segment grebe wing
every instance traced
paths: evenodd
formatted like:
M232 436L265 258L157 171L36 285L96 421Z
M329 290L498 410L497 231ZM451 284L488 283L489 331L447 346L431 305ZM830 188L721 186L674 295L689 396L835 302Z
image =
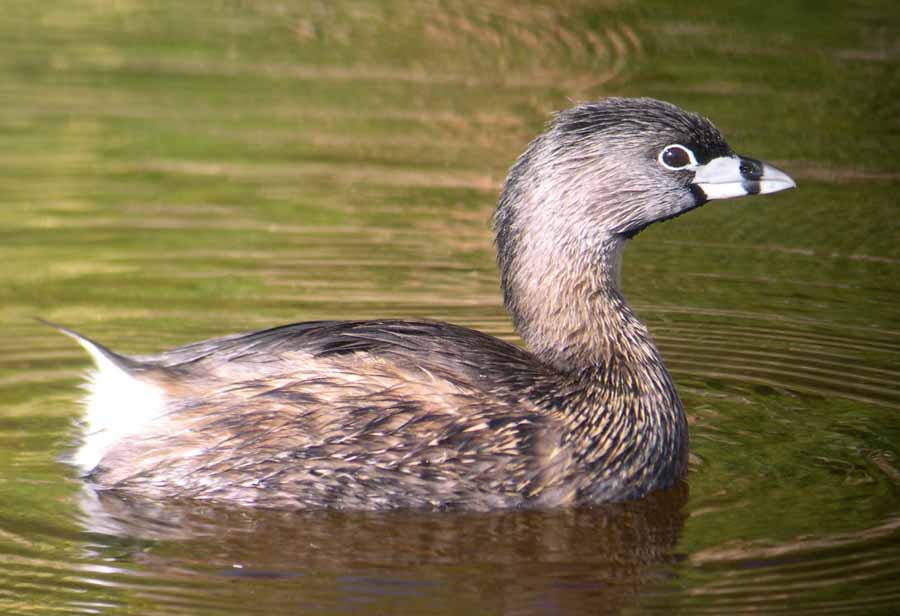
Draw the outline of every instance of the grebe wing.
M546 368L524 349L495 337L474 330L437 321L421 320L371 320L367 321L317 321L297 323L194 343L155 355L135 358L142 363L188 372L209 370L229 366L251 370L256 367L263 372L285 369L285 364L294 361L338 360L366 357L420 367L475 383L482 381L507 382L511 387L521 380L531 381L544 372Z

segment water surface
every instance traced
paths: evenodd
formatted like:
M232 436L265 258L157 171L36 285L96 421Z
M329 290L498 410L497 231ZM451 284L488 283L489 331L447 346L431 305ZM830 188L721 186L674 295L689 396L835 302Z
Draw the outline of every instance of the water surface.
M897 196L900 179L900 19L887 1L748 3L610 2L149 2L74 0L5 4L0 14L0 560L0 611L11 614L396 613L415 614L704 613L891 613L900 602L900 230ZM689 486L633 503L573 511L494 513L291 514L97 498L60 460L78 435L78 381L88 361L71 341L30 320L35 314L67 324L128 353L150 352L210 336L300 320L384 316L440 318L517 340L500 301L488 221L506 169L555 109L602 95L654 95L711 116L738 151L769 160L794 175L801 190L752 200L717 203L642 233L626 251L625 292L655 334L688 409L693 440Z

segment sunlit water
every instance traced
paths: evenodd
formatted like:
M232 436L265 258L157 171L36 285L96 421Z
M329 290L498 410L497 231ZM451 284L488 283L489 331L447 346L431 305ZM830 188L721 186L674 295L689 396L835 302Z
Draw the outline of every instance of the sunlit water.
M897 201L900 152L900 21L891 2L737 4L726 10L699 3L471 3L73 2L5 3L0 12L0 545L0 612L12 614L395 613L411 614L712 613L893 613L900 603L900 233ZM488 221L504 172L554 108L606 94L652 95L713 117L738 151L769 159L795 176L801 189L768 198L715 204L639 235L626 254L625 290L656 336L690 414L692 441L690 486L634 503L576 511L495 513L290 514L96 498L60 460L77 437L78 381L88 361L71 341L31 320L35 314L68 324L125 352L148 352L211 336L298 320L390 316L439 318L516 340L500 301Z

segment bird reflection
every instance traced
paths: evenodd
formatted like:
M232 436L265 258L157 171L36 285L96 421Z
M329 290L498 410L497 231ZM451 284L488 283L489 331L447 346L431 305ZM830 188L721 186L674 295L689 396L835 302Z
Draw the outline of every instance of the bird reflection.
M264 590L254 593L252 604L241 605L237 590L226 583L221 591L234 593L236 614L281 609L299 595L327 596L335 609L363 604L374 610L387 609L384 588L391 588L392 600L431 597L435 602L428 613L458 613L460 606L473 602L490 613L541 614L604 613L632 605L644 594L659 591L671 577L679 558L675 549L686 518L683 508L689 494L686 484L635 501L574 509L501 511L486 513L426 511L348 512L329 510L294 512L221 507L190 502L160 502L86 489L82 495L83 528L121 560L124 544L129 559L167 580L200 584L207 596L210 585L240 578L247 583L268 579Z

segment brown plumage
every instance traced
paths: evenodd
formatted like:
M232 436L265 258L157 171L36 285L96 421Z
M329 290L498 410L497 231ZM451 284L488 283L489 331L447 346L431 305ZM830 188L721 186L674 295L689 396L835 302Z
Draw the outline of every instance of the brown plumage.
M155 498L186 497L278 508L469 508L550 507L635 498L677 482L687 471L688 433L683 407L649 332L626 303L617 280L625 241L653 222L676 216L713 199L792 188L792 180L771 166L736 156L709 120L652 99L607 99L563 111L512 167L494 216L505 303L531 352L469 329L438 322L395 320L303 323L202 342L150 357L126 358L63 327L91 353L98 365L88 402L87 435L75 459L98 488L124 490Z

